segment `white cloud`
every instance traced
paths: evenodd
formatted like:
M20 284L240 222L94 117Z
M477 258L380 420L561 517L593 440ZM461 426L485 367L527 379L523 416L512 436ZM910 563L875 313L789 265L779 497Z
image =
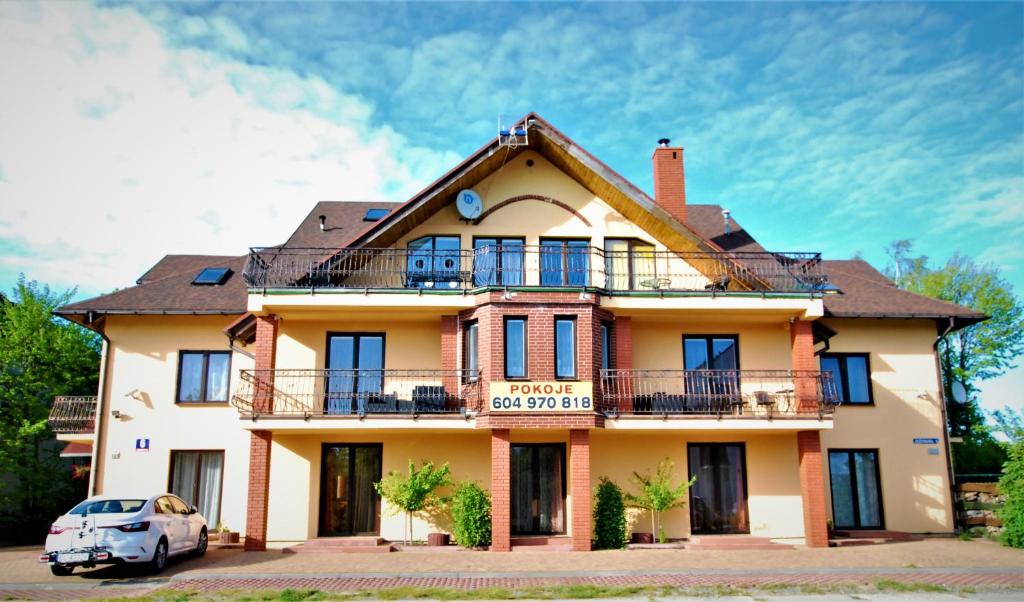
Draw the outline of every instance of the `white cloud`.
M316 77L303 77L287 70L255 66L197 50L170 46L163 33L130 7L102 8L70 3L31 5L7 3L0 5L0 81L5 82L0 107L0 273L24 271L29 277L59 285L79 284L94 292L127 285L165 253L242 254L248 246L282 242L316 200L401 200L459 160L454 153L413 146L389 127L373 124L373 108L359 98L345 94ZM186 26L229 38L236 49L249 44L242 31L219 19L206 24L193 18Z

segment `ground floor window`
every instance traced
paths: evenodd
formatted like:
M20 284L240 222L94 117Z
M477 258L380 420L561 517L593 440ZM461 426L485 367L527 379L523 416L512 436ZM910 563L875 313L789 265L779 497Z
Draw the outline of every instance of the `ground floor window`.
M321 499L319 533L323 536L352 535L378 535L380 531L380 498L373 485L382 478L382 446L378 444L324 444L322 458Z
M565 532L565 444L512 444L511 449L511 529L513 534L560 534Z
M220 514L224 459L224 451L172 451L171 459L170 490L188 504L196 506L212 529L220 522Z
M829 450L829 466L834 527L842 529L882 529L884 526L880 487L880 476L877 450L851 449Z
M688 445L689 477L696 477L696 482L690 490L691 531L695 534L738 533L749 533L749 524L746 487L745 448L742 443L694 443Z

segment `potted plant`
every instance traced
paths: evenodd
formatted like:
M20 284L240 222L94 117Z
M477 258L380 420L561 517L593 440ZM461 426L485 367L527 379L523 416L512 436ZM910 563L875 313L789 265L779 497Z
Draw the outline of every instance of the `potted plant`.
M214 531L220 544L234 544L239 542L239 533L232 531L222 523L218 523Z
M624 496L628 506L650 512L652 531L651 542L656 533L659 544L667 541L659 516L664 512L684 505L688 490L695 481L696 477L682 483L676 487L672 486L674 464L671 459L665 458L659 464L653 477L649 471L642 475L634 471L632 480L639 489L639 493L635 494L628 493ZM646 539L643 533L633 533L634 540Z

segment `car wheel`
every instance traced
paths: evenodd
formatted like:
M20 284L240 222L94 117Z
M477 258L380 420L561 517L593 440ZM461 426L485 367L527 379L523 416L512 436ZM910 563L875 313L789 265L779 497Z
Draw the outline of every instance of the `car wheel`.
M58 564L51 564L50 567L51 573L55 576L68 576L72 574L74 569L73 566Z
M161 538L157 545L152 559L149 564L150 572L154 573L158 573L162 571L166 565L168 550L166 539Z
M208 535L207 530L204 526L201 531L198 540L196 548L194 552L195 556L199 557L203 556L207 552L208 546Z

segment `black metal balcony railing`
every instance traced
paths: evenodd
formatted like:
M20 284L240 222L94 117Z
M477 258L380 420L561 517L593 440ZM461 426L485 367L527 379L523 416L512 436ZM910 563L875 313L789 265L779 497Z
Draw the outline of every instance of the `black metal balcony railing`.
M241 370L238 390L232 398L232 404L245 416L273 415L278 416L302 416L308 418L315 416L458 414L479 408L481 399L479 373L463 370L410 370L394 369L372 370L310 369L279 369L275 370Z
M244 272L245 283L251 288L308 288L386 290L406 289L464 291L492 287L584 288L614 293L704 292L712 294L740 291L810 293L825 291L828 284L819 253L771 253L767 252L705 253L662 251L607 251L592 247L492 245L470 250L375 249L275 248L252 248Z
M95 432L95 424L97 401L96 396L59 396L54 398L53 404L48 419L48 424L52 431L59 434L86 434Z
M603 409L608 414L739 416L751 418L820 417L832 413L840 398L830 372L781 370L601 370Z

